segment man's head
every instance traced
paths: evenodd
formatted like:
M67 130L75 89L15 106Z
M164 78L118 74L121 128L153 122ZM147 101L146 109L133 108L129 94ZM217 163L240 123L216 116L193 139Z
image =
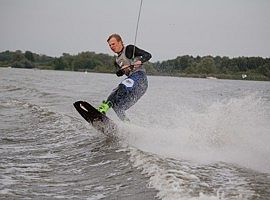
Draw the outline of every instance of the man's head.
M108 43L112 51L116 53L120 53L122 50L124 46L123 43L121 36L117 34L112 34L112 36L111 34L107 40Z

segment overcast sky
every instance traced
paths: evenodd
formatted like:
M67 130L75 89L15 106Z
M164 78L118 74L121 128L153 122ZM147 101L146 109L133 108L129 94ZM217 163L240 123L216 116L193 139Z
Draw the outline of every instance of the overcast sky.
M152 61L172 59L182 55L202 56L209 55L216 55L233 57L242 56L255 56L270 57L270 0L143 0L143 3L136 46L149 51L153 56ZM52 56L60 56L65 52L73 55L83 51L91 51L113 55L106 42L108 36L112 33L119 33L123 38L125 44L133 44L134 42L137 19L141 0L0 0L0 51L11 50L29 50L36 53Z

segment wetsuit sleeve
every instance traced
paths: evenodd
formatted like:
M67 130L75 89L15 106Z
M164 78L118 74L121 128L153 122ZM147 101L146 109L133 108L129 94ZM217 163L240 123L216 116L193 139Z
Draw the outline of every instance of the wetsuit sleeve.
M134 57L140 57L141 62L143 63L150 60L152 56L150 53L135 46L135 50ZM126 53L125 51L126 56L128 59L132 59L134 50L134 45L128 45L126 48Z
M114 65L116 69L116 75L119 76L123 76L124 74L123 70L121 70L119 65L118 65L116 61L114 61Z

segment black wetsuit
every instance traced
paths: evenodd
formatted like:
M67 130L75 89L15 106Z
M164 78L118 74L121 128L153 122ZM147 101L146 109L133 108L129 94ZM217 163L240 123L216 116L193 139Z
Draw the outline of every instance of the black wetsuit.
M112 107L116 113L118 117L122 120L128 120L125 114L125 110L129 109L133 105L137 102L146 91L148 86L148 83L146 73L142 63L141 67L132 68L133 63L139 60L143 63L147 61L152 57L151 54L135 46L135 53L134 50L134 45L129 45L124 48L118 55L116 59L115 64L117 71L117 76L121 76L125 74L127 78L123 80L113 92L109 96L107 100L112 103ZM126 74L123 72L125 71L120 68L126 65L131 66L131 71Z

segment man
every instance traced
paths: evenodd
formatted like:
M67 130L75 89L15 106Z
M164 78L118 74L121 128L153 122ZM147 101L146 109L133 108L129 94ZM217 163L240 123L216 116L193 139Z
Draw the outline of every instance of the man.
M147 90L148 84L146 73L143 67L143 63L147 61L152 57L151 54L133 45L124 46L121 36L117 34L111 34L107 40L108 44L112 51L116 53L117 55L115 62L116 70L117 68L116 75L121 76L125 75L128 77L120 83L116 89L114 89L107 99L107 100L102 102L98 109L101 113L105 114L111 106L119 118L124 121L128 121L128 118L126 116L125 111L135 104L142 96Z

